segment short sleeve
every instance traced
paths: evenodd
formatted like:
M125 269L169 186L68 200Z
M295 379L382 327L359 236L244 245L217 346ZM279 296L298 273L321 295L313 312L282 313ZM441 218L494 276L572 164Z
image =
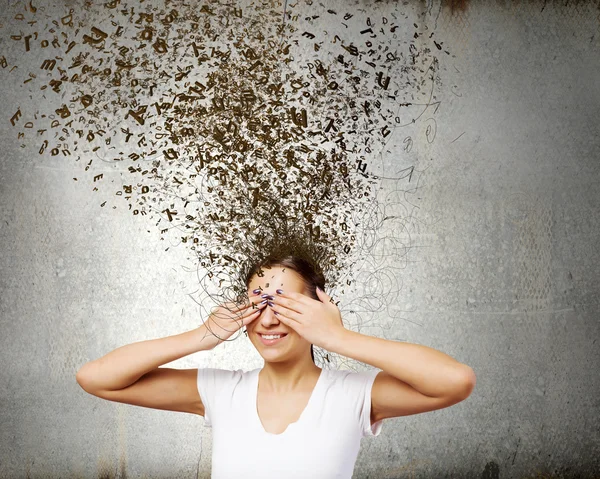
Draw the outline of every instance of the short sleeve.
M371 436L378 436L380 433L382 428L383 420L378 421L371 426L371 401L372 388L374 381L380 370L375 369L375 370L364 371L356 374L361 380L360 382L362 386L361 390L361 394L364 399L363 400L360 417L360 421L362 437Z
M197 388L204 407L205 412L204 417L206 426L213 427L215 420L218 416L220 406L227 406L230 394L230 387L241 374L241 370L234 371L230 370L213 368L198 368L197 377Z
M205 412L204 417L206 426L212 427L212 421L211 423L212 414L213 400L217 387L215 378L216 369L212 368L198 368L197 381L197 386L200 397L204 407Z

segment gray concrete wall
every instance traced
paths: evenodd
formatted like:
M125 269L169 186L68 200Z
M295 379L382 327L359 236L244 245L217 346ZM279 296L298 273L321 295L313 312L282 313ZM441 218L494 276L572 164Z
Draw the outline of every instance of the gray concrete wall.
M339 54L368 72L356 96L364 99L369 89L385 99L374 131L353 135L345 125L349 145L370 137L369 173L379 177L377 199L382 209L361 218L362 246L371 259L385 257L385 262L365 261L352 272L358 294L336 290L349 328L367 334L426 345L440 350L473 367L478 383L471 397L454 407L419 415L385 420L381 436L363 440L354 478L453 478L596 477L600 469L599 398L599 332L600 144L598 122L600 107L599 2L370 2L362 1L290 4L290 39L300 39L288 70L317 58L331 66ZM199 417L107 402L86 394L75 382L75 372L83 364L127 343L177 334L201 325L205 312L193 298L199 286L190 248L177 234L162 233L174 187L155 179L151 196L161 198L160 208L147 199L148 214L133 214L141 195L129 200L115 193L140 179L126 170L134 162L110 162L117 153L150 152L151 120L142 125L108 100L122 90L108 88L101 74L78 86L65 80L57 93L49 81L82 69L68 70L76 53L93 52L87 61L97 69L102 55L116 56L127 34L117 38L118 26L136 28L120 10L139 10L134 2L94 5L70 1L53 6L11 0L2 7L0 35L2 123L0 165L0 337L1 377L0 477L210 477L211 432ZM257 368L263 361L246 338L242 336L209 352L199 352L169 364L173 367ZM68 120L55 111L88 91L100 111L74 114L70 132L60 133ZM388 68L364 46L369 21L380 44L405 55ZM396 98L387 97L365 62L371 60L390 75ZM88 143L73 131L99 128L108 125L106 135ZM126 143L121 128L148 134L147 145ZM103 52L94 49L92 26L111 34ZM158 69L176 74L177 62L157 56ZM379 304L366 304L370 286L377 287ZM364 53L354 58L341 45L357 45ZM309 128L325 120L309 108ZM342 100L331 93L332 111L343 110ZM369 282L384 270L388 283ZM55 69L41 66L46 59L56 59ZM410 42L419 57L411 64ZM244 12L254 11L246 2L238 2ZM366 306L360 316L349 305ZM383 225L384 215L397 217ZM311 46L322 41L319 53Z

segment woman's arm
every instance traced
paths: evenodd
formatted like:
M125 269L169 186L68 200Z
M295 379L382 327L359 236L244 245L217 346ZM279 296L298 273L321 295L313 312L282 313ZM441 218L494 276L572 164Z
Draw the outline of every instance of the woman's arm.
M100 358L84 364L76 374L77 383L88 393L106 400L150 408L191 413L204 416L205 412L204 405L198 391L197 382L198 369L181 369L165 368L160 366L201 350L209 350L228 338L243 326L254 320L258 315L260 308L253 304L247 305L237 305L229 303L219 307L210 314L205 324L191 331L163 338L137 342L120 347Z
M475 386L476 378L472 368L435 349L425 346L409 343L403 343L365 335L345 329L335 333L326 349L371 365L382 370L376 375L371 392L371 425L383 419L422 413L451 406L467 398Z
M199 351L210 350L231 336L242 327L247 325L257 318L264 304L255 304L252 300L242 304L229 302L218 306L209 316L206 322L198 328L187 332L163 338L137 342L120 347L97 359L83 365L77 373L76 378L78 383L88 391L101 390L106 391L123 389L133 384L146 374L162 365Z
M203 325L198 328L179 334L158 339L140 341L120 347L97 359L84 364L78 371L76 376L77 382L88 390L116 390L125 388L136 382L140 377L162 365L199 351L213 349L220 341Z
M408 384L421 393L430 397L453 397L460 396L464 393L473 389L475 382L475 375L472 368L435 349L426 346L410 343L388 340L376 337L364 335L350 330L343 330L338 334L333 336L328 343L326 349L350 358L369 364L386 372L398 379Z
M204 416L205 412L204 405L197 389L197 379L198 369L178 369L159 367L161 365L197 351L212 348L218 340L211 334L207 334L205 325L185 333L158 339L142 341L122 346L100 358L85 364L76 375L77 382L87 393L106 400L155 409L192 413Z

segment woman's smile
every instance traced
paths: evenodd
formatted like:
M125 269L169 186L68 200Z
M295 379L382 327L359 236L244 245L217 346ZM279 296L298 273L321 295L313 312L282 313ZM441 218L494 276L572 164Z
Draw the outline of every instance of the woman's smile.
M265 335L258 333L257 333L260 338L262 343L267 346L270 346L278 344L282 342L287 336L287 334L279 335Z

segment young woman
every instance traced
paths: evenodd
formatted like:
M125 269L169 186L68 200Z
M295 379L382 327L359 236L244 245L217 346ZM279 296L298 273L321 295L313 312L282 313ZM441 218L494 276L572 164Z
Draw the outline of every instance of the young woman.
M380 435L383 419L420 413L448 407L468 398L475 384L475 376L471 368L436 350L423 346L362 335L344 328L339 310L324 291L324 278L310 262L298 257L273 257L251 269L246 279L249 302L243 305L225 304L212 313L204 325L192 331L159 339L138 342L121 347L82 367L75 378L84 390L103 399L152 408L200 414L213 430L212 478L351 478L362 437ZM247 372L208 368L178 370L159 366L198 351L212 349L242 327L246 326L248 337L264 360L264 367ZM360 372L320 369L314 362L312 344L381 369Z

